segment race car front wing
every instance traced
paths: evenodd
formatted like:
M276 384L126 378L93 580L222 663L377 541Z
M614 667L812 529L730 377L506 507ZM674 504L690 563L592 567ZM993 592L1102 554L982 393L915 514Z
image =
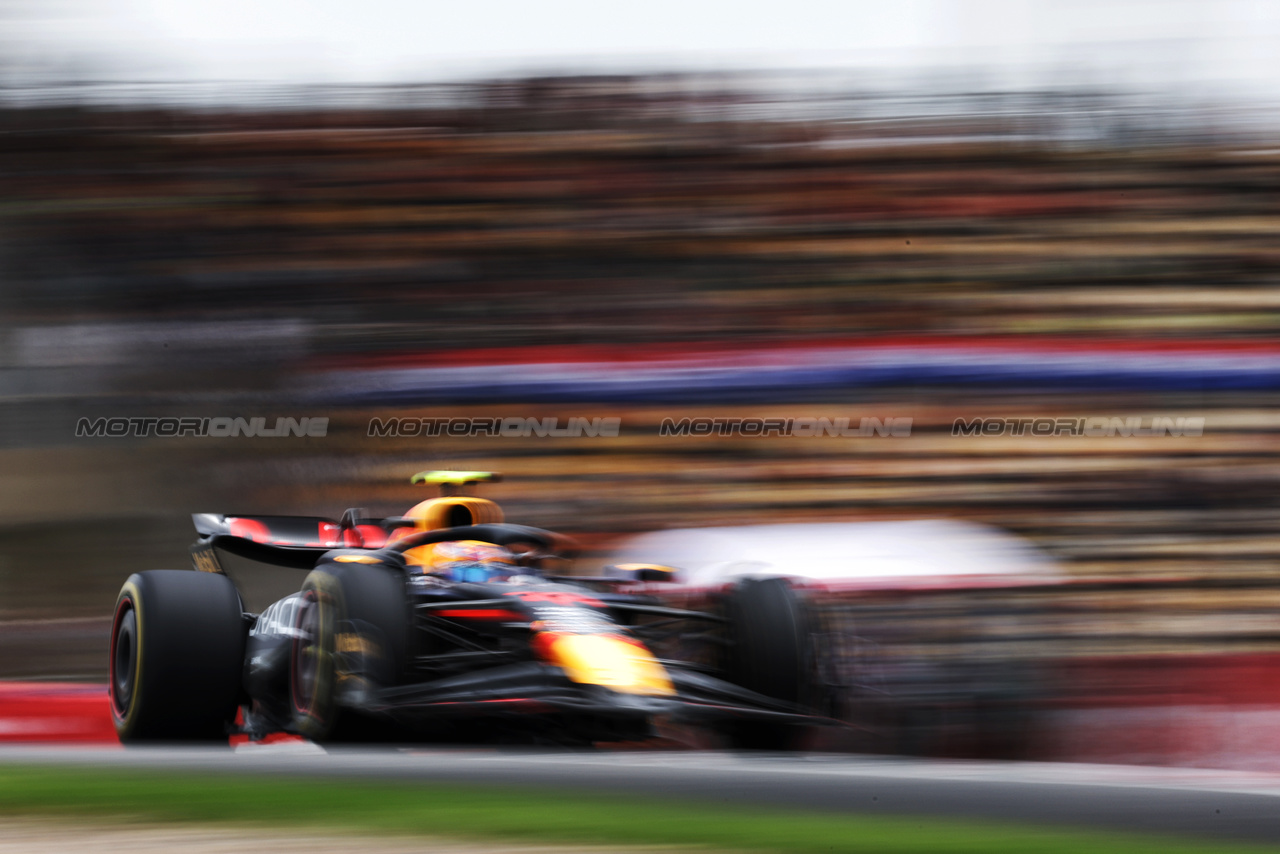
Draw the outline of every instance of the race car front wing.
M390 715L403 720L470 715L499 715L567 712L606 716L665 716L677 722L704 723L726 719L823 724L839 724L794 705L769 698L707 675L672 668L667 671L676 692L671 696L647 696L614 691L599 685L584 685L571 681L561 668L539 662L521 662L466 673L423 683L385 688L372 688L357 678L349 680L339 698L342 704L366 713Z

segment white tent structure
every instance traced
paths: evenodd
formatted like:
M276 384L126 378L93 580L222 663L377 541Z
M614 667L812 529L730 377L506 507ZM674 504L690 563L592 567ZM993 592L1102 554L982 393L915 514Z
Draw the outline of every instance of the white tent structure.
M744 576L793 576L821 582L863 582L876 586L891 585L894 580L964 584L966 578L995 577L1011 582L1048 580L1063 576L1056 564L1024 540L996 528L966 521L940 519L840 523L804 523L666 530L644 534L628 539L611 557L611 564L644 563L676 567L676 581L690 585L713 584Z

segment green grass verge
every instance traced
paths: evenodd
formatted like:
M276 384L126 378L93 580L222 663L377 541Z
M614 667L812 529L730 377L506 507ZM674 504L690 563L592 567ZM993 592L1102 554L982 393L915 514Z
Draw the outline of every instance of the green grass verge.
M79 769L0 765L0 816L107 817L131 821L286 826L322 831L328 829L536 842L668 846L784 852L884 852L890 854L1046 854L1086 852L1090 854L1225 854L1276 849L1208 842L1201 843L1134 835L928 819L861 816L737 806L717 806L620 795L480 786L250 777L241 775L173 773L143 770Z

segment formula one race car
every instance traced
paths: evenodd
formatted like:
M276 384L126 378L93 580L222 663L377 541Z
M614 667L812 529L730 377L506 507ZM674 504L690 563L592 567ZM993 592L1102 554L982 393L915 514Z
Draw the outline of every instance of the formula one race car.
M200 537L191 550L195 571L156 570L131 575L118 597L110 643L110 705L118 734L123 742L221 740L237 732L258 739L275 732L295 733L319 742L501 739L539 743L580 744L647 739L656 720L708 724L741 748L786 748L821 718L811 630L804 598L783 578L740 578L691 609L671 606L652 594L670 575L670 568L639 564L608 568L606 576L591 579L551 574L573 545L566 538L541 529L504 523L497 504L458 492L495 475L481 472L424 472L413 480L439 484L444 495L418 504L405 516L377 520L350 509L337 522L320 518L197 514L193 518ZM222 568L217 550L261 562L309 570L299 590L254 615L245 611L240 593Z

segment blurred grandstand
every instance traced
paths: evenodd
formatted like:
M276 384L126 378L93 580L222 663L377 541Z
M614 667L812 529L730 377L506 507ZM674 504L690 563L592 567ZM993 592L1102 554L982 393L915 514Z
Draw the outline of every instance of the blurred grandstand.
M624 439L609 443L365 441L366 410L325 412L346 425L288 470L341 493L392 487L391 461L516 454L534 475L554 476L571 508L529 507L547 523L608 531L673 523L660 508L677 503L680 524L756 515L955 513L981 517L1032 535L1088 572L1166 570L1265 571L1272 553L1276 292L1275 199L1280 153L1234 113L1168 106L1099 91L905 97L768 85L754 77L543 78L386 90L323 90L246 107L126 106L88 89L73 103L12 103L3 112L4 395L6 452L45 447L99 461L125 454L145 472L149 457L205 451L175 442L76 443L72 427L79 416L275 406L330 406L379 367L567 362L611 366L664 358L761 353L767 363L796 347L887 346L952 365L982 348L1003 347L1026 371L956 375L908 358L902 370L863 383L856 364L844 378L735 397L749 415L842 415L914 415L913 441L656 441L652 427L663 415L716 414L658 386L639 409L624 391L473 393L424 381L391 401L449 414L531 400L567 416L560 401L624 418ZM1207 417L1205 435L1195 440L952 439L954 417L1169 414ZM1096 372L1068 381L1042 364L1045 350L1109 362L1134 349L1157 374ZM11 490L5 517L15 522L65 517L64 493L43 500ZM139 498L111 503L111 514L170 506ZM544 482L518 479L521 496L546 495ZM223 445L214 470L248 453ZM674 501L685 488L711 500Z

